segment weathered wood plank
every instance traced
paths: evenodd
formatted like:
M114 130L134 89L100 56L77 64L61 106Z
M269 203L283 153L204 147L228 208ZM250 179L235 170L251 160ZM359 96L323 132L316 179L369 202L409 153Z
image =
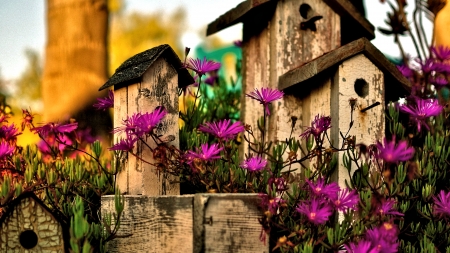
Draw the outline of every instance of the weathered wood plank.
M231 252L241 252L245 253L262 252L269 252L268 238L266 245L259 240L262 228L258 220L262 215L262 209L260 209L260 199L257 194L196 194L194 197L194 252L216 253Z
M107 252L130 253L145 252L152 253L193 252L193 237L192 233L193 225L193 195L173 196L160 196L156 197L146 196L135 196L123 195L125 205L123 215L120 221L120 228L117 234L119 237L107 243ZM114 196L102 196L102 214L104 215L109 212L115 213Z
M128 87L124 87L114 91L114 128L120 127L122 124L124 119L126 119L128 114L128 107L127 103L128 93ZM126 194L130 191L128 183L129 183L128 176L129 169L128 164L128 153L124 152L119 165L116 167L121 170L118 172L116 182L118 186L122 193ZM121 138L125 138L125 133L120 135L115 135L114 143L117 143Z

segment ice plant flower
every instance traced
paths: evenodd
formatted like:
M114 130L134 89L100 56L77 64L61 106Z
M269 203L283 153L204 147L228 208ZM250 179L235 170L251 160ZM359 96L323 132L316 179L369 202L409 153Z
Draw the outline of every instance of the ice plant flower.
M3 141L0 144L0 159L2 159L13 154L15 148L8 143Z
M68 133L72 132L76 130L78 126L78 123L61 124L53 123L49 123L40 127L36 127L29 130L34 131L42 136L46 136L51 133L55 134Z
M329 217L332 213L332 207L325 202L323 200L314 198L313 200L307 201L301 203L297 205L296 211L306 216L310 222L316 225L324 224L327 220L328 222Z
M316 115L314 120L311 123L311 127L309 127L299 136L304 139L308 139L310 135L312 135L317 138L318 137L324 132L331 128L331 117L327 116L320 116L318 115L320 114Z
M111 89L110 91L109 89L108 96L104 98L97 98L97 102L93 105L97 110L102 110L104 111L110 108L113 108L114 106L114 93Z
M217 159L220 159L220 151L224 149L217 144L217 143L210 145L206 143L201 145L200 149L198 149L198 147L196 152L189 150L187 154L187 156L191 158L191 160L197 158L203 161L208 161L210 162Z
M240 166L242 168L252 172L259 171L263 170L266 166L267 164L267 160L259 156L255 156L257 157L251 157L242 162Z
M437 100L429 99L425 99L415 98L415 105L405 105L399 106L400 111L408 113L413 120L416 121L418 130L419 132L421 129L421 125L424 125L428 130L429 128L425 121L430 117L439 115L443 111L443 106L441 106Z
M370 241L372 245L378 252L389 253L394 253L398 252L398 248L399 244L398 239L398 235L399 231L396 225L389 222L385 222L379 227L367 230L365 236L366 240Z
M405 65L400 65L398 67L397 65L397 69L403 74L401 75L405 76L406 78L410 78L414 76L414 73L412 69Z
M269 104L274 101L282 98L284 94L283 92L276 89L266 88L261 88L260 92L256 87L254 91L247 94L245 95L260 102L264 107L265 109L265 113L270 116Z
M330 184L326 184L324 179L320 177L319 177L315 183L308 180L306 181L309 186L310 192L314 194L312 195L318 196L318 197L323 195L332 198L337 194L340 189L340 188L336 182L331 182Z
M431 50L435 58L441 61L449 60L450 58L450 47L440 45L440 46L435 47L431 47Z
M126 138L123 138L117 143L108 149L113 151L116 150L128 151L129 152L133 150L134 146L137 141L137 139L136 137L131 135L127 135Z
M395 200L391 199L390 199L382 202L376 209L376 213L382 215L382 216L389 215L403 216L405 215L393 209L394 203L395 205Z
M189 64L186 65L186 68L190 69L197 73L200 77L206 73L209 72L217 70L221 67L220 63L209 60L207 60L205 56L203 60L196 58L198 59L191 59L189 60Z
M331 198L333 204L336 210L342 211L345 212L349 209L357 210L357 206L359 202L359 198L358 194L356 190L349 191L349 190L350 189L346 188L345 189L341 189L338 194L337 194Z
M378 150L378 152L375 157L384 161L388 163L397 163L401 161L408 161L414 156L415 150L413 147L408 147L407 141L399 141L397 144L395 138L389 142L385 137L383 140L383 144L378 141L376 145Z
M450 217L450 193L447 193L443 190L441 190L437 197L433 196L434 204L434 206L433 211L435 215L441 216L445 216Z
M269 197L269 195L263 193L259 193L258 195L261 200L261 204L264 209L269 211L272 214L277 214L278 212L278 208L282 205L286 203L287 202L283 199L278 197Z
M137 131L136 132L138 136L142 135L143 134L147 134L147 135L151 134L153 130L160 122L165 116L167 112L164 107L158 106L153 112L149 113L148 112L140 115L136 120L134 123L136 127Z
M227 119L216 122L208 123L210 122L208 122L198 128L201 132L208 133L216 137L222 141L225 141L234 139L238 133L245 131L245 129L241 122L238 121L234 123L231 123L231 120Z
M360 240L358 243L352 242L349 243L344 245L344 246L347 251L347 253L363 253L361 252L368 253L377 253L381 252L379 251L374 247L370 241L366 240Z

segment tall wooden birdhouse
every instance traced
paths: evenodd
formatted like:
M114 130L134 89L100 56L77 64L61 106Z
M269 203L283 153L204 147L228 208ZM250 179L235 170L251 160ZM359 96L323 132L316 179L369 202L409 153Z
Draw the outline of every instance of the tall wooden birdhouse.
M167 110L167 114L160 125L156 130L158 135L162 135L162 139L170 140L170 144L179 147L178 120L179 113L178 100L178 88L194 83L193 78L183 66L181 61L169 45L161 45L131 57L123 63L99 90L114 86L114 128L122 125L124 120L135 113L141 113L152 112L158 106L162 106ZM179 184L169 183L173 181L180 181L171 176L157 171L155 167L142 161L153 162L153 155L149 148L139 141L133 151L140 159L128 154L117 179L119 189L124 193L132 195L174 195L179 194ZM149 139L149 145L156 145Z
M49 208L32 193L27 193L22 195L13 201L6 212L0 219L0 252L50 252L61 253L66 252L65 243L68 239L67 230L64 229L62 223L54 216Z
M391 95L394 100L399 98L386 91L386 81L393 80L389 88L405 91L405 86L408 82L390 62L368 41L374 38L374 28L356 9L348 0L247 0L218 18L208 26L207 35L212 34L239 22L243 23L243 39L242 43L243 57L242 67L243 75L243 93L248 94L256 88L269 87L284 90L286 94L282 100L273 104L267 131L271 141L283 141L291 135L290 117L294 116L298 119L293 133L301 133L317 114L331 115L334 137L338 140L340 131L345 133L349 125L350 109L349 98L357 98L358 106L364 109L379 102L380 106L355 113L355 123L359 127L354 127L349 134L357 136L358 140L371 144L379 137L384 136L384 121L385 95ZM247 124L255 125L262 112L260 104L256 100L242 99L242 120Z

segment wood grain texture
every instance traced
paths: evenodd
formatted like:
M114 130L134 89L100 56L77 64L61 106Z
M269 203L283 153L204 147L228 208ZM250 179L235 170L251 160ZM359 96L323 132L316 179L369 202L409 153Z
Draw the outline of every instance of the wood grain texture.
M107 252L130 253L146 252L151 253L193 252L193 237L192 233L193 225L193 195L173 196L161 196L157 197L145 196L136 196L124 195L125 206L117 236L122 236L107 243ZM102 196L102 213L115 213L114 202L114 196Z
M156 134L161 135L163 137L171 135L175 139L167 145L179 146L178 111L178 73L167 61L162 57L155 60L148 70L144 74L141 82L120 88L116 90L115 103L115 113L114 126L117 127L123 124L123 120L136 113L151 113L157 106L164 106L168 113L156 129ZM132 195L147 195L151 196L164 195L179 195L179 183L172 183L179 180L177 178L157 170L157 168L149 163L155 164L156 161L153 156L153 152L139 140L132 152L141 159L139 159L132 155L124 154L121 164L123 167L117 178L118 185L121 192ZM143 137L153 150L157 145L151 137Z
M194 198L194 221L194 239L195 245L194 252L221 253L230 252L228 253L239 252L247 253L260 252L269 252L269 246L259 240L262 227L257 219L262 217L262 209L259 208L260 200L257 194L196 194Z

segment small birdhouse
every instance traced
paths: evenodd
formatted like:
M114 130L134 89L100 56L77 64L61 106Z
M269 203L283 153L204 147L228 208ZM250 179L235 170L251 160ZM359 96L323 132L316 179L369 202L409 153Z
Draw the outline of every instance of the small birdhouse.
M305 127L310 125L316 114L332 117L332 134L336 145L339 140L339 131L347 132L351 118L349 99L357 99L357 107L353 115L354 125L349 135L356 135L358 142L373 143L377 137L384 137L384 110L387 99L399 99L395 94L404 93L408 82L400 73L369 41L374 38L374 28L356 9L348 0L247 0L218 18L208 26L207 35L212 34L239 22L243 23L243 39L242 43L243 57L243 92L247 94L258 88L267 87L284 90L285 94L282 100L273 103L267 131L270 141L283 141L291 136L291 116L298 119L293 133L302 133ZM262 110L258 101L245 99L241 101L243 123L254 125L262 115Z
M179 146L178 121L179 112L178 101L178 88L194 83L193 78L183 66L181 61L169 45L161 45L131 57L123 63L99 90L114 86L114 127L120 126L127 117L137 113L151 112L158 106L162 106L167 110L167 114L160 125L156 130L158 135L161 135L170 141L170 145ZM127 157L117 178L119 189L124 193L134 195L162 195L179 194L179 185L170 183L170 181L180 181L168 175L162 175L154 167L127 153ZM154 161L152 151L139 141L133 153L145 160L150 162ZM152 140L147 142L152 145Z
M67 239L66 232L63 228L62 223L55 217L47 206L32 193L28 193L22 195L13 201L7 212L0 218L0 252L65 252L65 239Z

